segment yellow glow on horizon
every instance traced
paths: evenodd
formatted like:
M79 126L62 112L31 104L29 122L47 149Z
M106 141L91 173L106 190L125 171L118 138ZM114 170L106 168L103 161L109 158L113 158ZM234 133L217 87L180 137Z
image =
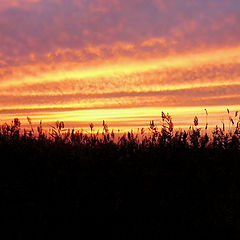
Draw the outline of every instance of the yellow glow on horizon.
M9 120L14 116L19 116L23 118L27 115L32 115L35 120L41 119L47 122L53 122L57 120L61 120L67 122L93 122L105 120L113 123L117 126L125 125L140 126L140 124L147 125L150 117L157 117L161 118L161 111L168 112L176 119L176 123L179 127L184 122L190 122L191 118L198 114L204 115L203 107L201 105L201 100L216 100L215 106L205 106L212 114L224 112L227 107L237 110L238 105L220 106L216 103L219 100L238 98L238 93L223 91L222 95L211 96L200 96L194 104L200 107L186 106L191 104L191 99L183 99L180 106L171 107L175 101L180 104L178 99L171 99L166 95L161 95L160 92L192 90L196 91L206 88L208 92L219 87L240 87L240 80L238 74L232 74L231 78L227 79L223 76L216 76L213 80L209 80L208 76L202 75L195 81L184 81L168 82L163 79L163 75L167 79L168 71L174 72L176 70L181 71L175 75L181 77L185 70L190 70L194 72L199 66L208 66L222 64L240 64L240 47L233 48L217 49L195 53L190 53L182 55L173 54L172 56L141 59L118 57L120 58L110 61L106 61L101 64L91 63L82 65L75 62L70 62L56 63L49 66L45 64L34 64L11 68L12 75L4 77L0 80L0 96L9 98L9 102L0 103L0 107L3 113L0 113L0 117L1 121ZM147 75L143 80L137 78L137 74L146 74L153 73L150 79ZM38 103L29 100L34 96L44 99ZM22 102L15 101L11 101L11 97L22 97ZM81 85L74 89L74 84L69 80L74 80ZM48 97L55 97L54 102L48 101ZM152 92L156 93L159 92L159 96L154 94L148 96L147 94ZM155 44L154 41L147 42L144 44ZM37 85L42 83L43 87L39 89ZM78 93L82 93L85 97L77 96ZM162 74L154 73L154 71L162 71ZM135 95L131 96L131 93L140 93ZM94 98L94 94L99 94L99 96ZM88 99L87 94L92 94ZM213 117L217 122L217 116ZM131 77L126 79L126 75ZM130 44L127 48L131 49ZM23 86L24 91L20 90ZM78 89L82 88L82 92ZM143 107L139 107L143 103ZM53 108L57 108L55 112Z
M146 127L149 125L149 120L154 120L157 125L161 125L161 112L168 113L173 117L173 122L177 128L183 126L187 125L188 126L192 125L192 121L195 115L199 117L200 124L205 124L206 115L205 111L203 107L169 107L165 108L155 107L150 108L137 108L115 109L102 109L82 110L78 110L47 113L47 114L43 112L35 113L30 116L35 123L42 119L44 123L54 122L58 120L63 121L67 124L69 122L77 123L81 125L86 126L91 122L97 123L101 126L102 120L105 120L110 127L116 128L116 126L121 129L130 129L124 125L131 126L132 123L132 128L137 128L139 120L141 126ZM236 111L240 109L240 105L235 105L233 106L214 106L206 107L208 112L209 126L215 126L217 121L220 125L222 119L228 120L228 115L226 109L229 108L230 110L230 114L233 118ZM14 115L10 116L6 114L6 118L0 120L3 122L7 120L9 121L13 119ZM26 116L24 113L15 115L19 118L26 121ZM183 125L184 121L186 124Z

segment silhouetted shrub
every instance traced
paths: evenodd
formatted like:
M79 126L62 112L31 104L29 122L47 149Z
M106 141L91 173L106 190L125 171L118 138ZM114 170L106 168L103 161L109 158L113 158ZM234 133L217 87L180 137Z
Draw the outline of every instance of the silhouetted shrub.
M80 231L89 228L91 234L96 228L105 229L108 233L112 230L112 239L159 239L165 232L169 238L188 233L195 239L199 237L224 237L234 239L238 239L240 235L239 220L240 214L240 192L239 188L240 178L240 133L238 124L232 134L217 126L211 134L202 134L195 116L193 127L187 131L182 130L174 131L171 117L162 113L162 126L159 130L154 121L150 121L149 134L142 129L140 133L129 132L121 136L117 136L109 130L107 125L104 121L102 134L94 133L94 125L90 124L90 133L73 130L65 130L63 122L57 122L48 133L44 133L41 122L35 132L29 118L30 130L21 130L21 123L17 118L10 124L5 124L0 127L0 151L1 155L0 172L3 180L0 184L2 194L0 211L6 222L16 220L16 226L21 222L38 222L32 227L28 227L26 231L36 238L42 239L51 232L49 227L54 223L70 224L84 218L86 225L79 225ZM16 232L19 236L25 232L25 228L13 227L12 231ZM58 228L56 233L62 234L63 228Z

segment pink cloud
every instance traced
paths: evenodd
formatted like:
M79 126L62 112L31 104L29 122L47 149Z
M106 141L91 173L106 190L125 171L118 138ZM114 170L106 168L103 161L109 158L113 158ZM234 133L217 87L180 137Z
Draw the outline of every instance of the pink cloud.
M204 47L230 45L237 44L240 36L238 8L240 10L240 4L233 0L226 2L222 0L215 0L207 3L187 1L183 3L175 0L167 1L169 2L153 0L148 1L104 0L83 1L71 0L47 0L43 1L33 0L7 1L3 0L0 4L1 13L0 20L0 51L5 57L10 56L14 59L17 57L25 57L32 53L39 55L56 51L56 49L64 49L69 48L74 50L78 50L84 48L89 44L94 46L103 44L111 45L117 42L127 42L135 45L150 39L165 39L166 43L173 42L177 42L178 46L165 46L165 52L174 50L179 52L193 49L200 46ZM149 48L149 54L154 53Z

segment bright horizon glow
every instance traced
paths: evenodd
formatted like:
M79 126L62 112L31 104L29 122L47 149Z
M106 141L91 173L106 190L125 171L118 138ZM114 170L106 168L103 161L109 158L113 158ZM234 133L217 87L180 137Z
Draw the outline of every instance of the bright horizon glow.
M110 130L112 129L115 131L126 132L132 129L135 131L142 128L146 130L149 128L149 122L153 120L160 129L162 124L161 112L168 113L172 116L175 130L182 129L187 129L191 126L193 126L193 120L196 115L199 120L199 126L203 131L207 122L208 124L208 129L212 129L217 125L222 128L222 121L228 129L229 117L226 106L213 106L207 108L208 116L206 114L205 110L201 107L192 107L190 108L186 107L174 108L174 107L159 109L161 108L137 108L115 109L99 109L89 110L62 112L47 114L43 112L40 112L31 116L32 122L35 127L39 124L40 120L43 121L43 125L44 129L48 129L58 121L65 121L65 128L69 129L73 128L78 129L84 129L84 131L89 131L89 125L92 121L95 127L95 131L102 129L102 121L105 120L108 125ZM9 124L14 117L18 117L21 121L24 128L29 128L26 115L22 114L12 115L12 118L5 118ZM235 113L240 107L239 105L229 107L230 115L235 121L239 119L239 115L235 118ZM0 124L6 123L1 118L0 120ZM6 117L10 117L7 114Z

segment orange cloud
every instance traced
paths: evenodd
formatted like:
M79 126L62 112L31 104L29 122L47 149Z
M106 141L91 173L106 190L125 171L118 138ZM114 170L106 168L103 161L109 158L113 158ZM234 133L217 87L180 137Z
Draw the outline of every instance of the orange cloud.
M164 46L167 46L167 42L166 39L162 38L151 38L153 39L146 40L142 42L141 46L146 47L151 47L157 44Z
M8 10L6 9L17 8L26 8L30 7L29 4L32 4L41 2L43 0L1 0L0 3L0 12L3 11Z

